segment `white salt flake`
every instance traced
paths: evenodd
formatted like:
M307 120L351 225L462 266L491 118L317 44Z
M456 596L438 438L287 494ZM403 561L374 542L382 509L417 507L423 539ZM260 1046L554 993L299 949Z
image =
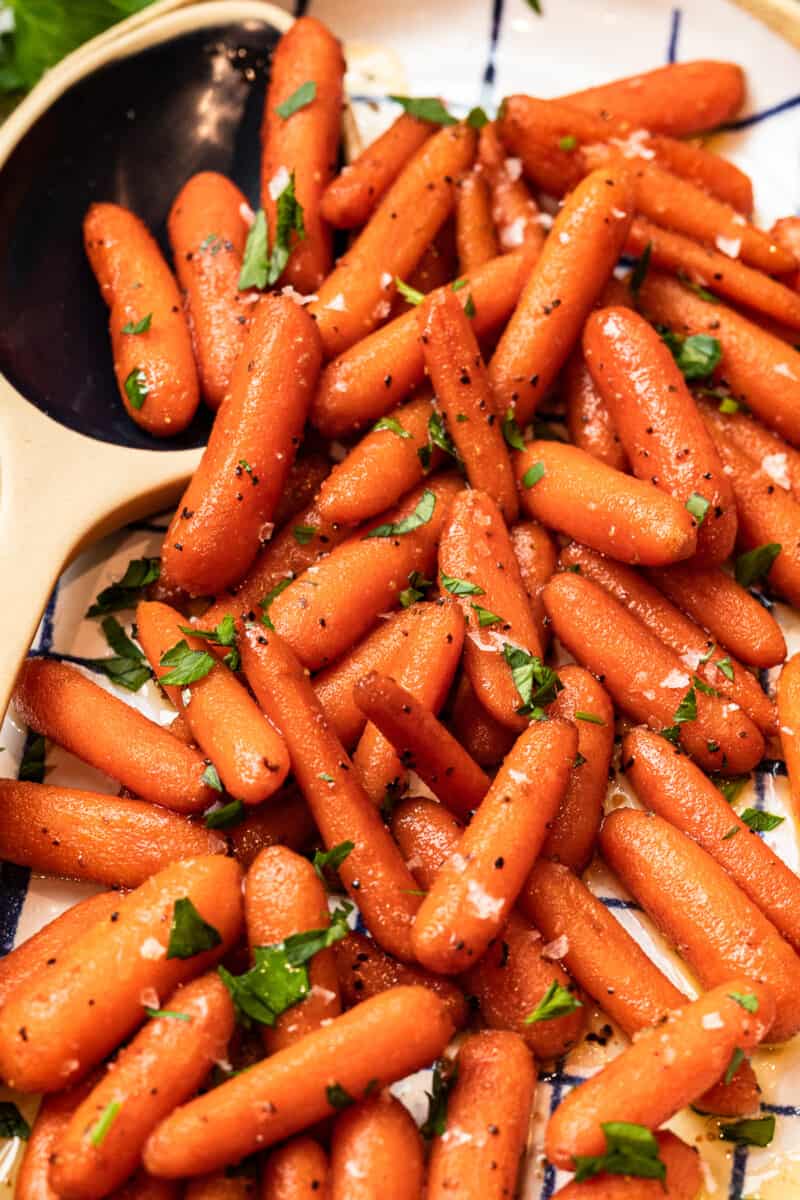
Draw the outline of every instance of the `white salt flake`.
M288 170L285 166L281 166L269 182L268 189L271 199L276 200L285 189L290 181L290 175Z
M542 948L541 957L550 960L559 960L564 958L569 951L569 941L567 935L563 934L557 938L548 943Z
M166 949L156 938L151 936L146 939L142 944L139 952L141 957L149 960L156 961L166 956Z
M729 238L722 235L717 235L715 239L715 244L720 252L729 257L735 259L739 257L741 246L741 238Z
M721 1029L724 1028L724 1023L719 1012L712 1012L704 1015L701 1021L702 1027L707 1030Z

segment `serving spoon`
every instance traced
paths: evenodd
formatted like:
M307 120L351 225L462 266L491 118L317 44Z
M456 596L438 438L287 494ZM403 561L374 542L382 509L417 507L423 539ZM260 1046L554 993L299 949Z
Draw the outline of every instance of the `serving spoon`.
M129 522L165 508L178 497L199 460L211 421L201 410L187 432L167 442L158 441L133 424L122 407L113 370L107 311L82 250L82 219L91 201L112 201L132 208L165 245L165 224L171 202L184 182L198 170L218 170L232 177L255 206L258 194L258 131L271 51L293 18L262 0L217 0L185 6L185 0L164 0L83 46L49 72L0 129L0 716L5 711L19 667L31 642L55 580L67 562L92 541Z

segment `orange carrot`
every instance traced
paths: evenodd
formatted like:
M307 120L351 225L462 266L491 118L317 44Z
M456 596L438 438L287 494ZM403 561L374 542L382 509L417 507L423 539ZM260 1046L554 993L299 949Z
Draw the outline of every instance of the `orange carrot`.
M150 1020L116 1058L111 1067L76 1110L56 1143L51 1159L50 1181L58 1194L71 1200L98 1200L123 1183L137 1167L145 1140L161 1119L196 1091L215 1062L224 1057L234 1026L234 1010L228 991L216 973L210 973L176 990L163 1001L163 1014ZM101 1139L97 1135L97 1127L110 1111L114 1114ZM149 1008L160 1009L158 997L154 992Z
M422 340L425 363L446 428L462 461L471 487L486 492L498 505L507 521L514 521L518 514L518 500L508 449L495 408L491 387L474 332L457 296L451 289L445 289L436 293L421 309Z
M49 738L94 767L118 780L135 795L180 812L196 812L208 807L216 796L203 777L206 764L199 752L183 744L166 729L90 680L73 666L46 659L30 659L25 662L18 678L14 699L18 711L29 727Z
M628 459L609 408L596 387L582 352L577 348L568 362L563 375L563 389L567 412L567 425L570 439L574 445L616 470L623 472L628 471Z
M86 253L110 312L109 323L115 372L121 399L131 419L157 438L179 434L190 423L199 403L199 390L190 334L182 309L179 288L150 232L139 218L121 206L105 203L92 205L84 220L83 230Z
M277 504L274 516L275 529L281 529L294 517L299 515L313 503L320 489L330 472L331 465L327 455L317 451L310 451L294 460L289 470L282 494Z
M556 634L578 662L599 677L614 701L626 714L658 731L666 728L706 770L720 770L732 774L747 772L761 759L765 742L759 730L736 705L696 687L681 658L596 582L579 574L565 573L555 576L545 588L544 601Z
M155 1174L170 1178L202 1173L240 1160L243 1156L279 1141L334 1113L341 1090L353 1099L361 1099L365 1091L389 1083L426 1065L443 1050L454 1029L443 1004L431 991L420 987L398 987L368 1000L319 1029L173 1112L152 1134L145 1149L144 1164ZM208 1124L213 1123L214 1137L208 1137Z
M44 1098L36 1116L16 1180L15 1195L19 1200L59 1200L48 1179L51 1155L63 1131L69 1123L73 1113L91 1088L93 1080L89 1079L73 1087Z
M316 319L326 357L331 358L345 350L374 329L388 313L396 277L404 281L453 208L456 177L472 164L477 139L474 130L462 123L442 128L420 147L388 190L362 232L317 290L318 297L308 308Z
M714 1083L725 1071L736 1049L749 1050L758 1044L770 1028L775 1003L768 987L747 977L734 975L730 980L676 1012L656 1028L643 1032L635 1043L597 1073L566 1096L548 1122L545 1142L548 1159L560 1168L573 1169L578 1156L602 1155L607 1147L603 1124L620 1120L654 1130ZM753 1013L736 998L753 996L752 1004L757 1006Z
M434 1140L430 1156L427 1200L440 1200L457 1195L465 1200L500 1200L513 1194L527 1135L536 1082L533 1060L521 1039L512 1033L483 1031L472 1035L462 1042L458 1054L458 1076L448 1098L445 1134Z
M704 987L713 988L741 970L767 985L774 995L777 1015L769 1027L769 1041L784 1041L800 1028L800 960L774 927L707 852L659 816L626 808L617 810L606 818L600 837L602 855L670 943L681 947L681 953Z
M800 263L800 219L796 216L789 216L776 221L771 228L770 233L777 243L794 255ZM789 273L782 281L797 291L800 281L800 269Z
M228 666L218 662L211 666L210 672L189 686L163 685L167 695L176 708L185 715L194 739L215 766L226 792L248 804L259 804L273 794L285 780L289 767L288 753L282 740ZM172 667L160 665L168 652L183 641L195 653L208 653L206 641L184 633L190 627L180 613L166 605L144 601L138 605L136 617L138 636L157 678L169 675ZM197 629L208 629L202 618L196 622Z
M500 763L512 746L515 738L513 731L493 718L479 700L465 672L458 679L450 721L453 734L467 752L482 766L493 767Z
M177 277L184 295L201 392L207 404L217 410L229 390L234 364L242 346L250 307L255 297L239 290L238 284L248 231L246 198L233 182L217 172L205 171L192 176L178 193L168 216L168 231Z
M510 533L513 549L539 634L539 643L545 650L549 642L549 630L541 597L544 587L556 568L557 556L553 542L546 530L535 521L522 521L512 526Z
M326 186L321 203L322 215L333 227L351 229L366 223L385 193L416 152L434 131L433 126L404 112L387 130L372 142Z
M313 293L332 268L331 234L320 213L323 192L335 173L340 130L345 65L340 43L319 20L301 15L281 37L272 55L269 82L262 120L261 201L267 217L271 246L276 245L280 223L279 197L294 175L295 196L302 209L304 235L294 242L281 279L303 293ZM314 83L314 97L287 116L280 111L302 86Z
M108 921L95 926L71 944L45 978L37 977L18 989L0 1013L0 1073L10 1086L29 1091L57 1091L82 1077L138 1028L146 1016L141 997L143 990L166 996L178 985L205 971L237 940L242 928L241 872L234 861L218 856L184 860L155 874L121 902ZM218 944L206 933L201 950L188 938L179 947L183 955L192 950L191 957L167 957L177 923L176 904L187 899L218 935ZM92 1020L85 1018L91 1008Z
M327 928L330 922L325 889L312 864L284 846L273 846L262 851L250 867L245 880L245 916L251 956L260 947L276 945L291 936L311 930ZM311 991L299 1004L295 1004L278 1017L274 1025L261 1028L266 1053L272 1054L295 1042L340 1014L341 1009L335 961L331 949L323 949L315 954L308 967Z
M499 139L495 122L488 122L482 129L479 136L479 164L489 184L491 191L491 214L496 227L501 249L506 252L526 243L540 252L545 239L545 231L540 221L538 208L520 174L517 163L507 161L505 148Z
M331 1140L330 1172L331 1176L331 1200L375 1200L376 1196L390 1197L394 1200L420 1200L425 1172L422 1139L408 1110L387 1091L344 1109L335 1120Z
M221 1172L215 1172L187 1182L184 1193L184 1200L248 1200L255 1195L256 1179L244 1174L232 1175Z
M265 296L255 306L242 351L235 365L228 396L217 417L203 458L182 498L165 537L162 549L162 574L195 596L217 592L238 583L252 564L274 512L297 447L319 371L321 356L319 337L307 312L287 297Z
M312 1194L318 1200L330 1200L329 1183L329 1167L327 1155L317 1141L307 1136L298 1136L291 1139L270 1153L263 1168L260 1194L263 1200L308 1200Z
M552 441L533 441L515 457L515 467L523 508L546 526L570 536L622 562L661 566L690 557L696 548L695 522L679 501L646 482L623 474L576 447Z
M659 1131L655 1135L658 1146L658 1157L665 1167L666 1173L663 1181L632 1176L603 1173L579 1183L572 1180L554 1194L556 1200L695 1200L700 1192L703 1178L697 1149L687 1145L669 1131Z
M724 413L717 407L700 399L700 406L705 418L711 420L722 436L755 459L780 487L791 493L794 499L800 502L800 451L787 443L783 438L746 412Z
M409 275L407 281L410 289L426 295L455 281L458 274L458 260L456 248L455 221L451 216L444 224L437 235L425 250L417 265ZM416 304L407 299L398 291L395 295L391 308L390 319L415 309Z
M414 881L378 812L357 781L352 766L334 732L329 727L306 674L291 650L276 634L262 634L257 626L246 627L241 639L243 667L248 681L262 707L273 722L278 722L289 749L293 772L308 802L327 849L349 840L355 844L338 871L345 887L358 904L370 932L383 947L401 959L411 959L411 925L419 903Z
M407 865L422 888L428 891L446 860L455 852L463 832L463 827L444 805L425 797L406 797L395 807L391 823L392 833L399 846Z
M792 801L796 812L800 811L800 655L796 654L785 663L778 680L777 697L780 726L780 737L790 783Z
M748 175L727 158L710 150L697 141L686 141L658 134L652 134L646 140L646 147L654 152L654 159L660 166L674 174L681 177L728 204L746 216L753 213L753 185ZM635 143L639 140L638 130L630 134L629 142ZM780 244L778 238L773 235L773 239ZM649 158L644 150L642 157ZM611 145L618 144L611 138ZM623 144L623 154L627 150Z
M306 849L317 836L316 827L310 812L299 790L295 786L283 789L273 797L268 805L260 806L250 812L245 819L230 828L230 840L233 856L247 869L263 849L275 845L283 845L298 851Z
M456 193L455 210L456 234L460 272L468 272L476 269L496 256L499 252L491 210L491 192L484 176L473 170L459 180Z
M520 425L527 424L576 342L585 317L612 271L628 232L633 206L632 182L625 166L593 172L577 186L563 206L488 367L498 409L513 408Z

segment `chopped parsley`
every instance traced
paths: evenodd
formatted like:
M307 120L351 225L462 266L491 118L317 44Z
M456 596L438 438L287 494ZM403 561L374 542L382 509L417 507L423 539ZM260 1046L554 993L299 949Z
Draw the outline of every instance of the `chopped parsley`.
M258 209L247 239L238 284L239 291L252 287L263 289L277 282L285 267L290 254L292 235L302 240L305 236L305 231L302 207L296 197L294 171L276 200L275 237L271 252L269 248L269 234L264 209Z
M424 597L425 589L431 585L433 581L426 579L419 571L411 571L408 576L408 587L404 589L400 592L399 599L401 607L408 608L416 602Z
M453 577L441 572L440 576L442 585L446 591L455 596L484 595L484 589L468 581Z
M431 97L410 97L392 94L388 98L401 105L405 112L416 118L433 124L444 125L452 125L457 123L455 119L448 111L439 98Z
M436 494L426 488L423 493L413 512L396 522L378 525L367 533L362 540L377 538L400 536L409 533L426 524L431 520L436 506Z
M697 492L692 492L685 505L688 512L694 517L697 522L698 527L702 525L710 507L710 502Z
M114 652L113 657L90 660L92 665L104 674L116 684L134 692L139 690L151 677L151 671L141 650L128 636L114 616L108 615L103 620L101 626L108 645Z
M218 931L204 920L188 896L175 900L168 942L166 958L187 959L212 949L221 944L222 939Z
M521 705L517 710L519 714L530 716L532 720L546 720L544 706L552 702L563 687L555 671L543 663L541 659L528 653L522 649L505 642L503 649L504 658L511 668L512 679L522 701Z
M449 1093L457 1080L458 1072L457 1060L443 1058L438 1060L434 1066L431 1092L427 1092L428 1102L428 1114L420 1129L422 1136L427 1139L445 1134Z
M310 104L316 96L317 86L315 81L307 81L302 84L285 100L280 104L276 106L275 110L282 119L286 120L298 111Z
M146 587L160 578L160 557L149 557L130 560L122 577L104 589L96 596L95 601L86 612L86 617L98 617L129 608L134 607Z
M601 726L605 726L606 724L605 720L597 714L586 711L576 711L574 714L574 719Z
M530 1024L562 1017L571 1014L583 1005L570 991L559 984L554 979L537 1005L524 1019L524 1024Z
M741 820L752 830L756 832L769 832L775 829L783 823L786 818L767 812L748 807L741 814Z
M201 782L219 792L224 791L217 768L210 761L206 766L201 778Z
M313 866L317 874L323 883L327 883L325 872L328 870L336 872L341 865L356 846L352 841L346 840L332 847L326 851L316 851L313 860Z
M522 484L524 488L529 489L536 485L545 476L545 468L543 462L539 461L528 468L522 477Z
M334 1084L326 1086L326 1098L331 1108L340 1111L355 1103L355 1098L351 1096L341 1084L334 1082Z
M150 312L136 322L132 321L127 322L122 328L122 334L137 335L147 332L150 328L153 314Z
M89 1136L89 1140L94 1147L99 1147L103 1143L109 1132L121 1108L120 1101L111 1101L104 1109L97 1121L91 1129Z
M293 528L293 535L296 542L300 545L307 545L313 539L317 532L317 527L309 525L300 525Z
M158 665L172 668L160 678L160 684L167 686L184 687L200 680L208 675L216 664L216 659L208 651L191 649L184 638L163 654Z
M671 351L679 368L687 381L702 379L710 375L718 365L722 356L722 350L720 340L702 333L685 337L665 329L660 335Z
M261 622L265 627L274 632L274 626L269 615L269 609L273 601L290 585L294 578L292 574L278 581L259 603L262 610Z
M477 616L478 624L480 628L485 628L495 624L500 624L504 623L504 619L500 616L485 608L473 602L470 606Z
M658 1142L652 1132L644 1126L626 1122L606 1122L601 1124L606 1140L606 1149L603 1154L590 1156L575 1156L575 1182L581 1182L601 1173L665 1180L667 1168L660 1158Z
M213 829L227 828L236 824L243 818L245 810L243 802L239 799L234 799L228 803L216 805L204 813L204 823L206 828Z
M406 302L414 306L418 306L423 303L425 296L422 292L412 287L399 278L395 276L395 282L398 292Z
M759 1010L759 1003L756 994L732 992L727 995L749 1013L754 1014Z
M179 626L180 630L186 634L222 647L230 647L229 653L224 656L223 661L231 670L238 671L240 666L240 656L236 644L236 630L234 618L229 614L224 616L214 629L203 629L192 626Z
M47 773L45 757L46 753L46 743L43 735L33 735L29 733L25 746L17 777L19 781L42 783Z
M14 1103L9 1101L1 1101L0 1106L0 1138L10 1139L15 1138L25 1141L29 1139L31 1131L30 1126Z
M386 416L379 419L372 428L372 432L376 432L384 430L388 431L403 439L409 439L412 435L402 427L398 420L390 416Z
M775 1115L768 1115L760 1118L745 1119L734 1123L720 1126L720 1136L723 1140L732 1141L740 1145L746 1145L760 1147L765 1147L771 1143L775 1132Z
M144 371L139 367L134 367L124 381L124 390L130 406L137 411L142 409L146 398L149 393L149 389Z
M568 134L559 138L558 143L558 147L561 151L568 152L572 152L578 147L578 141L575 135Z
M525 443L520 428L514 417L514 409L508 408L503 419L502 426L502 430L505 440L510 447L517 450L525 450Z
M735 561L735 578L741 586L747 588L767 575L782 549L781 543L766 543L750 550L738 556Z

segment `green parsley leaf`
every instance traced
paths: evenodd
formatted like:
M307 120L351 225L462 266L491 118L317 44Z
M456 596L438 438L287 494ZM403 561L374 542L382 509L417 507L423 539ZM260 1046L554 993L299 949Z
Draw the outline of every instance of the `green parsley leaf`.
M736 1047L733 1053L730 1061L723 1078L724 1082L726 1086L730 1084L739 1067L744 1060L744 1053L740 1048Z
M485 111L482 107L476 106L471 109L467 115L466 120L466 124L471 127L476 129L480 129L490 121Z
M254 287L260 290L266 287L269 273L268 256L268 229L264 209L259 209L256 213L246 241L237 288L243 290Z
M173 668L160 678L161 685L182 687L187 686L207 676L216 664L216 659L207 651L192 650L184 638L163 654L159 665Z
M712 303L717 303L717 297L707 289L701 285L691 280L689 276L683 271L678 271L678 280L689 290L695 293L698 297L707 302Z
M453 282L451 286L451 290L455 292L459 291L468 285L469 281L467 277L461 277Z
M531 466L524 474L522 478L522 484L524 488L528 489L536 485L545 475L545 468L543 463L540 461Z
M281 104L277 105L275 111L285 121L296 112L310 104L316 96L317 88L315 81L307 81L302 84L285 100Z
M269 607L272 603L293 581L294 575L292 574L279 581L265 596L259 603L262 610L261 622L265 627L274 632L274 626L268 614Z
M643 1126L626 1122L606 1122L601 1125L606 1139L606 1149L603 1154L594 1156L575 1156L575 1182L581 1182L601 1173L665 1180L667 1168L659 1156L658 1142L651 1131Z
M146 377L142 369L138 367L134 367L124 381L124 390L130 405L135 410L141 410L149 391Z
M179 625L180 631L190 636L224 647L236 647L236 630L234 618L227 613L213 629L204 629L189 625L190 626ZM238 651L233 658L233 662L228 662L231 656L226 656L226 661L232 670L237 670L239 665Z
M558 139L558 147L561 151L568 152L572 152L577 148L578 144L577 138L571 134L567 134Z
M694 687L690 687L678 706L673 718L675 724L678 725L696 720L697 714L697 706L696 695Z
M511 668L512 679L523 703L517 710L521 715L527 715L536 720L547 719L542 707L552 702L557 694L563 687L558 676L554 670L544 664L540 658L529 654L520 648L505 643L503 649L504 658Z
M698 527L702 525L705 518L710 507L710 502L697 492L692 492L684 507L694 517L697 522Z
M9 1101L1 1101L0 1106L0 1138L10 1139L15 1138L25 1141L29 1139L31 1131L30 1126L14 1103Z
M393 523L382 524L374 528L364 536L362 540L380 537L391 537L404 535L426 524L431 520L436 504L436 496L431 490L425 489L413 512Z
M45 759L46 747L45 739L43 735L28 736L17 776L20 781L42 783L45 778L47 771Z
M541 7L540 0L526 0L528 7L532 9L536 14L541 16L544 15Z
M198 252L209 251L212 256L216 256L223 247L223 243L217 234L211 233L206 236L200 243L198 247Z
M318 778L329 784L334 784L335 782L333 776L326 772L322 772L318 774Z
M573 768L578 768L586 763L587 761L586 757L579 752L578 752L573 763Z
M730 804L734 803L743 789L750 780L750 775L742 775L734 777L727 777L716 775L711 775L711 780L724 797L726 801Z
M425 297L424 293L415 289L403 281L399 277L395 277L395 281L398 292L405 301L414 306L418 306L424 301Z
M192 1017L188 1014L179 1012L174 1010L160 1009L144 1006L147 1016L151 1019L160 1019L162 1018L179 1020L185 1022L192 1022Z
M751 829L757 832L768 832L775 829L784 822L785 818L771 813L747 807L740 815L743 822Z
M429 419L428 426L428 431L429 441L445 452L453 457L457 458L457 452L454 444L452 440L445 430L444 422L440 412L434 411Z
M151 312L136 322L131 321L126 323L122 328L122 334L138 335L148 331L150 328L153 314Z
M759 1008L759 1003L755 994L749 993L744 993L732 992L727 995L732 999L750 1014L755 1014Z
M206 766L200 781L218 792L223 792L223 787L217 769L213 763L209 762Z
M720 1135L723 1140L732 1141L738 1144L760 1147L765 1147L770 1144L774 1136L775 1128L775 1117L771 1114L760 1118L746 1119L730 1124L720 1126Z
M401 425L396 419L388 416L379 419L372 428L373 433L384 430L389 431L403 439L409 439L412 435L406 430Z
M270 257L267 278L267 285L273 285L281 276L290 256L292 233L300 240L306 238L302 207L296 197L295 186L295 175L293 170L288 182L277 198L276 205L276 227L275 238Z
M356 846L352 841L346 840L334 846L328 851L316 851L313 860L314 869L323 883L327 882L325 874L326 869L336 871Z
M204 920L188 896L175 900L169 936L166 958L188 959L218 946L222 940L218 931Z
M416 98L391 94L389 98L402 106L405 112L416 118L433 124L444 125L452 125L457 123L439 99L434 97L420 97Z
M300 545L306 545L312 540L318 531L317 527L309 525L300 525L293 528L293 535L296 542Z
M582 1006L582 1002L575 997L569 990L562 986L554 979L537 1005L523 1020L526 1025L557 1018L568 1015Z
M130 560L122 577L104 589L96 596L95 601L86 612L86 617L97 617L129 608L135 606L143 591L148 585L158 580L160 573L160 557L148 557Z
M427 1139L444 1134L446 1128L447 1110L449 1094L457 1079L458 1073L457 1059L442 1058L437 1061L433 1069L432 1090L427 1093L428 1101L428 1113L425 1121L420 1128L421 1135Z
M121 1108L120 1101L111 1101L105 1108L91 1130L89 1136L89 1140L94 1147L98 1147L102 1144L106 1137Z
M235 799L226 804L218 804L207 810L204 814L204 825L210 829L227 828L236 824L244 817L245 807L241 799Z
M470 607L474 610L477 616L479 628L484 628L496 624L501 624L505 621L502 617L479 605L473 603Z
M729 840L738 834L740 830L740 826L734 825L729 828L723 836L721 840Z
M485 594L484 589L477 585L461 579L447 575L443 571L440 576L443 588L451 594L455 596L481 595Z
M604 719L598 715L587 711L577 711L573 714L575 719L601 726L605 726L606 723Z
M730 657L726 657L719 660L714 664L730 682L734 681L734 669Z
M115 653L113 657L91 660L92 665L118 685L132 691L138 691L151 677L151 672L143 653L125 633L122 627L114 616L108 615L103 620L101 626L109 646Z
M719 411L724 414L733 414L739 411L741 405L732 397L726 396L720 400Z
M408 582L409 586L400 593L399 598L400 603L403 608L407 608L424 597L424 589L432 585L432 581L427 579L419 571L411 571L408 576Z
M510 447L517 450L525 450L525 443L520 428L514 417L514 409L508 408L503 419L502 426L502 430L505 440Z
M469 293L464 307L464 312L467 318L471 319L475 317L476 313L476 307L472 293Z
M710 375L720 362L722 355L721 343L718 339L705 334L692 335L685 338L673 333L661 335L670 349L679 368L687 380L701 379Z
M355 1099L337 1081L333 1085L326 1086L326 1098L330 1106L337 1111L344 1109L355 1103Z
M698 691L710 696L719 696L719 692L712 686L707 683L698 676L694 675L693 679L694 685Z
M735 561L735 578L740 585L747 588L768 574L775 560L783 548L779 543L766 543L744 553L738 556Z
M648 241L640 257L638 258L630 276L629 285L630 290L634 298L637 297L649 271L652 252L652 241Z

